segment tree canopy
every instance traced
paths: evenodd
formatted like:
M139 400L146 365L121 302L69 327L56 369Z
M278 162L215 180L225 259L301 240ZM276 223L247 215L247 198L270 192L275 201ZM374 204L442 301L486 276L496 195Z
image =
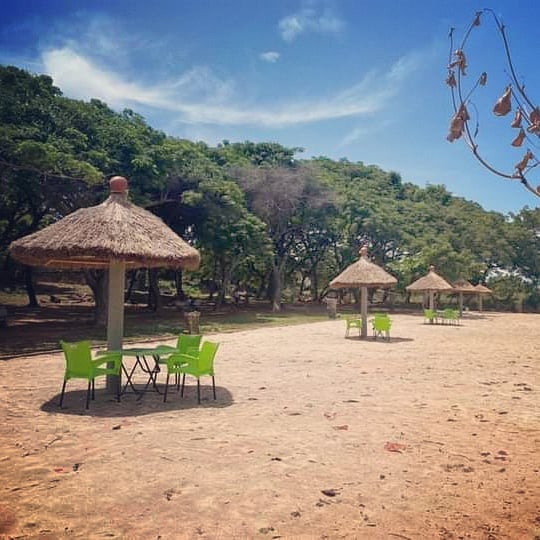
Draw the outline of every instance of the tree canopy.
M5 269L10 267L8 247L12 240L33 232L83 206L100 203L108 193L107 178L118 173L128 178L131 199L160 216L170 227L201 251L203 263L197 276L200 283L213 283L221 302L233 288L244 288L271 301L277 310L283 300L296 299L307 293L312 300L321 300L331 279L357 258L361 245L368 244L370 257L398 276L398 291L426 272L432 263L447 280L466 278L476 284L490 279L518 279L534 299L540 276L539 239L540 212L526 208L512 216L484 210L479 204L453 195L442 185L421 186L403 182L398 172L383 170L376 166L324 157L302 158L302 148L287 148L276 142L223 142L212 148L204 143L175 138L151 127L141 116L130 110L115 112L100 100L80 101L66 98L49 77L30 73L11 66L0 66L0 257Z

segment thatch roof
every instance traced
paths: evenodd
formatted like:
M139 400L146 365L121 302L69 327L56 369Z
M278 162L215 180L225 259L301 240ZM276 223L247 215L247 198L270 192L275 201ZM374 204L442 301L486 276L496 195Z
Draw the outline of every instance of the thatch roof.
M424 276L406 287L406 291L450 291L453 289L451 284L449 283L443 278L436 273L433 266L431 266L429 272Z
M329 283L331 288L346 288L369 287L391 287L397 283L397 279L383 269L379 266L369 260L367 256L367 248L363 247L360 251L360 256L359 260L349 266Z
M466 294L477 294L478 291L475 288L468 280L464 279L459 279L453 283L453 288L455 292L460 292Z
M30 265L63 268L108 268L111 259L123 260L127 268L146 267L167 267L193 269L198 268L200 261L199 253L174 232L159 218L150 212L127 201L127 181L121 177L116 177L111 180L111 195L102 203L93 207L79 209L53 224L33 234L26 236L11 243L10 250L13 258Z
M481 284L477 284L474 288L477 293L488 294L492 294L493 291L487 287Z

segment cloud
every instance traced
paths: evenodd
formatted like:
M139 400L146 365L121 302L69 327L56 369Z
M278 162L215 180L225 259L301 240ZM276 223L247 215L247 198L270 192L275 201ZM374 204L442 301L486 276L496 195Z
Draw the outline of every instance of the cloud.
M274 63L279 59L280 55L280 53L273 51L268 51L260 54L259 57L262 60L270 63Z
M325 33L339 33L344 25L343 21L328 12L318 16L313 9L304 9L299 12L281 19L278 24L279 29L282 39L290 43L301 34L306 32Z
M115 108L132 108L139 106L177 115L177 121L188 124L267 126L275 128L361 115L371 115L385 107L398 94L403 83L419 65L421 57L413 54L399 59L387 72L372 71L356 84L333 95L309 100L278 103L265 103L249 106L246 97L238 94L235 82L217 78L207 67L194 67L175 80L155 81L145 84L121 76L117 70L107 69L98 65L89 58L67 47L45 51L42 58L45 73L50 75L67 96L80 99L99 98Z

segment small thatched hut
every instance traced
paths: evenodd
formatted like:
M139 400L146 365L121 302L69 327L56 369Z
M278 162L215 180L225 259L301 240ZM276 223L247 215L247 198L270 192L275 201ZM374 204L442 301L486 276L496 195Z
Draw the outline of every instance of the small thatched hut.
M483 284L476 284L478 285L474 286L475 290L478 295L478 308L480 312L483 311L483 297L487 294L491 294L494 292Z
M435 309L434 293L439 292L450 292L452 289L452 285L434 271L434 266L430 266L429 271L426 275L420 278L406 287L406 290L412 292L427 292L429 295L429 309Z
M475 287L467 280L462 278L458 280L453 283L453 290L459 294L459 311L461 317L463 313L463 298L464 294L477 294Z
M387 272L382 268L369 260L367 254L367 247L363 246L360 250L360 256L359 260L349 266L330 282L330 288L360 288L361 296L361 316L362 320L361 337L367 337L367 306L368 288L381 288L392 287L397 283L397 279Z

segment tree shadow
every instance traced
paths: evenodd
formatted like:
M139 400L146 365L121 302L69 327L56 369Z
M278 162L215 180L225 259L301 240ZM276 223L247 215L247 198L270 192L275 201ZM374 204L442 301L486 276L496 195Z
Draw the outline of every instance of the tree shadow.
M147 392L139 399L138 395L130 392L122 395L120 402L104 388L95 390L95 400L91 400L89 409L85 409L87 390L79 389L65 392L62 409L59 406L60 392L43 403L40 409L46 413L53 414L105 417L127 417L138 416L198 408L222 408L231 406L234 402L232 394L225 388L216 386L216 400L213 399L212 386L201 384L201 404L197 403L197 396L196 385L186 385L183 398L175 388L170 386L167 398L167 402L163 403L163 395L155 392Z

